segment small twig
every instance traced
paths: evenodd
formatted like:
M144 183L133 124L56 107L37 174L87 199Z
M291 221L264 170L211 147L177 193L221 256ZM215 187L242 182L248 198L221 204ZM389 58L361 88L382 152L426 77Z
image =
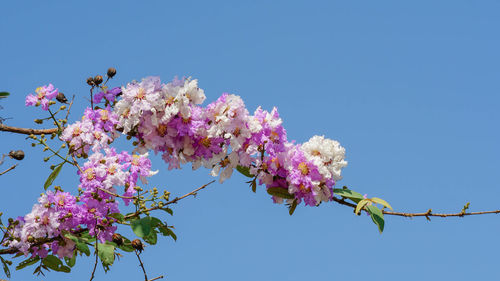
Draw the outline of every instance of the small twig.
M16 164L12 166L4 171L0 173L0 176L10 171L11 170L12 170L19 164Z
M382 214L389 215L407 217L425 217L429 220L431 219L428 217L460 217L473 215L494 214L500 214L500 210L487 211L471 212L447 213L432 213L432 209L430 209L425 212L417 213L409 213L397 212L382 210ZM337 203L341 205L350 206L348 207L356 208L356 204L351 203L347 202L343 199L339 199L333 196L332 200Z
M97 187L96 187L97 189L106 193L115 197L118 197L124 199L136 199L139 197L135 196L130 197L124 196L122 196L107 190Z
M178 201L183 199L189 196L194 196L198 193L197 192L205 188L209 185L216 181L214 180L210 182L186 194L180 197L177 197L174 199L165 203L162 207L157 206L147 209L143 211L139 211L129 215L125 216L125 219L127 219L135 217L140 215L140 213L149 212L155 210L160 209L167 205L177 203Z
M99 230L98 230L95 237L96 237L95 248L95 253L96 257L94 267L91 276L90 281L92 281L94 277L95 272L97 267L98 261L98 243L99 239L98 238ZM98 222L97 218L96 217L96 227ZM95 231L95 228L94 229Z
M140 263L140 265L144 274L145 280L146 281L148 281L147 273L146 272L143 264L141 259L140 258L140 254L139 254L137 249L135 249L135 252L138 259Z
M164 278L164 276L162 275L157 277L156 277L149 280L147 281L154 281L155 280Z
M0 131L4 131L9 132L21 134L32 135L30 134L36 135L47 134L47 135L58 132L58 128L45 129L41 129L23 128L9 126L2 124L0 124Z
M70 111L70 110L73 104L75 97L75 96L74 94L67 110L67 113L65 118L67 121Z

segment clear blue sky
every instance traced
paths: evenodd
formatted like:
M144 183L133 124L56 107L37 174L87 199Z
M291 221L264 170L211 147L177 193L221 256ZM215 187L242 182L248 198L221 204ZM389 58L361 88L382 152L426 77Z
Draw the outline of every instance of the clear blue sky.
M500 208L500 139L499 82L500 72L499 1L447 1L68 1L4 1L0 6L0 89L14 94L1 102L0 117L11 117L5 124L29 127L41 111L24 107L24 97L38 86L51 82L68 95L76 94L78 104L70 117L75 121L86 104L87 89L84 78L103 72L111 65L118 69L115 86L150 75L160 75L166 82L176 75L197 77L210 103L225 91L241 95L252 112L259 104L268 109L278 106L290 138L301 142L316 134L339 140L346 149L348 163L339 186L346 185L362 193L384 198L398 211L459 211L467 201L474 211ZM299 207L291 218L284 206L273 204L263 188L253 195L242 176L237 175L223 184L217 184L174 207L175 215L167 220L176 227L179 240L161 239L156 247L148 247L143 256L150 278L163 274L170 280L493 280L499 279L500 221L498 215L433 220L386 217L386 231L380 235L368 216L355 217L348 208L333 204L323 204L319 208ZM42 163L43 154L21 136L2 133L0 137L2 154L14 149L24 149L27 156L18 168L0 178L0 209L10 217L29 213L50 170ZM207 170L169 171L156 157L153 166L161 171L151 181L152 186L167 187L174 195L183 194L211 180ZM142 274L134 255L125 255L106 276L99 267L96 280L141 280ZM93 262L82 258L71 275L52 273L41 280L88 280ZM76 191L78 181L75 171L67 167L58 181L66 190ZM29 270L14 272L12 280L33 280Z

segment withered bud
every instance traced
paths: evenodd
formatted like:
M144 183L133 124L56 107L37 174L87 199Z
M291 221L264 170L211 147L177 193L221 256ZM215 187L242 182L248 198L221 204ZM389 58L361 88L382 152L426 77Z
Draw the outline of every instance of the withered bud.
M107 71L107 76L111 78L113 78L116 74L116 69L112 67L110 67Z
M89 77L88 79L87 77L86 83L90 86L94 86L95 82L94 84L94 79L93 77Z
M142 243L139 239L136 239L131 242L132 247L140 252L142 252L144 249L144 247Z
M66 105L68 101L64 94L61 92L60 91L56 97L56 100L60 102L61 103L65 103Z
M103 77L100 75L96 75L93 80L95 81L93 82L97 85L101 84L103 81Z
M10 157L16 160L20 160L24 159L25 154L24 153L22 150L18 150L14 151L10 151L9 154Z
M112 237L112 241L118 245L119 246L123 245L124 241L122 236L120 234L116 233L114 233Z

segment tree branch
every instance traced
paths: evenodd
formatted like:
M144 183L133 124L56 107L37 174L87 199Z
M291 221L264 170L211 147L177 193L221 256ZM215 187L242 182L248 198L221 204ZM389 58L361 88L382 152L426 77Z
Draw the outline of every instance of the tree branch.
M2 124L0 124L0 131L4 131L9 132L21 134L31 135L31 134L35 135L48 134L57 133L58 129L58 128L45 129L41 129L23 128L9 126Z
M464 211L456 213L432 213L432 209L425 212L415 213L411 213L397 212L382 210L382 214L389 215L407 217L425 217L430 221L429 217L461 217L474 215L493 214L500 214L500 210L487 211L471 212L464 212ZM353 203L348 202L343 199L338 199L340 198L333 197L333 201L339 204L351 207L355 209L357 205Z

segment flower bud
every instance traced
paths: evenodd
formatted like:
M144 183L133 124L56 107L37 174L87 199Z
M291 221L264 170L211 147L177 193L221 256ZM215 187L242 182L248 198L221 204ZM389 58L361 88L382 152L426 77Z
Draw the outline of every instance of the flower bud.
M96 75L93 80L95 81L93 82L97 85L101 84L103 81L103 77L100 75Z
M87 78L86 82L89 86L93 86L95 85L94 80L94 78L92 77L88 77L90 78Z
M122 245L124 241L122 236L120 234L116 233L114 233L112 237L112 241L118 245L119 246L121 246Z
M10 151L9 154L10 157L16 160L20 160L24 159L25 155L23 151L21 150L18 150L14 151Z
M61 103L67 103L68 100L67 99L63 93L61 92L60 91L56 97L57 98L55 99Z
M132 247L138 251L141 252L144 250L144 247L142 243L139 239L136 239L131 242Z
M107 71L107 76L111 78L113 78L116 74L116 69L112 67L110 67Z

